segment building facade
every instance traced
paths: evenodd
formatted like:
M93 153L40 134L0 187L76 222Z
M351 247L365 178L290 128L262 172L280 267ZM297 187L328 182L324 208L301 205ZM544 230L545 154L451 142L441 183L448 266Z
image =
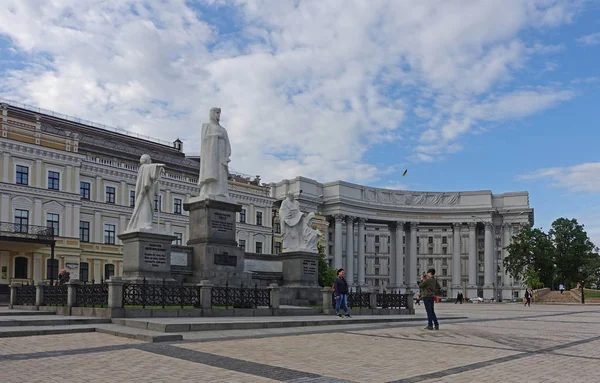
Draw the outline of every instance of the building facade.
M182 141L176 140L173 144L121 132L115 132L106 127L11 102L0 104L1 139L0 180L0 222L5 223L0 230L0 286L6 287L13 282L34 282L56 278L59 270L64 268L71 272L71 278L87 281L104 279L122 274L122 245L117 235L125 230L135 203L135 184L140 156L146 153L151 155L153 162L166 164L166 170L160 182L160 192L155 201L155 225L177 237L174 245L185 245L189 237L188 216L182 206L190 197L198 194L197 180L199 165L199 157L186 157L182 150ZM270 253L272 246L272 200L268 187L260 184L260 179L234 174L229 179L230 196L244 208L238 215L237 238L240 246L249 252ZM33 241L19 242L19 233L33 226L52 227L56 236L54 265L50 259L50 247Z
M282 200L289 191L298 192L301 209L316 212L326 217L330 223L327 239L327 253L332 267L346 269L347 280L351 285L365 288L416 289L419 276L430 268L435 269L445 296L456 296L460 291L467 297L500 298L505 300L522 296L523 288L519 281L515 281L506 273L502 261L507 255L506 247L523 224L533 224L533 210L529 206L528 192L506 193L497 195L489 191L451 192L442 193L432 192L402 191L375 188L339 181L324 183L301 177L271 184L271 197Z

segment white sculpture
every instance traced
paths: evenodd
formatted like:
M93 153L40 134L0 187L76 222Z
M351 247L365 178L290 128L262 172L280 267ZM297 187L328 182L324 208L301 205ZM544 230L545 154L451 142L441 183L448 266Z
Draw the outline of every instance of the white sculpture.
M143 154L140 159L140 164L137 177L135 193L135 206L129 223L125 232L146 231L153 231L152 221L153 222L154 201L159 188L159 178L165 166L164 164L151 164L151 157L147 154Z
M312 222L314 219L314 213L309 213L306 215L300 211L299 203L295 198L293 192L288 192L288 198L283 201L279 210L279 215L283 238L283 251L300 251L317 252L317 245L322 234L320 231L312 228Z
M200 168L198 184L200 188L198 199L204 199L217 196L228 198L228 163L230 162L231 148L226 129L219 124L221 111L220 107L210 109L210 122L202 124L201 139Z

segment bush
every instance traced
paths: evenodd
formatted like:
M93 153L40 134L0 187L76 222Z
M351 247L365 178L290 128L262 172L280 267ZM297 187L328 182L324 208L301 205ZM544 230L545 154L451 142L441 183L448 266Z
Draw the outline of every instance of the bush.
M330 267L326 259L323 246L319 244L318 247L318 251L320 256L319 260L318 269L318 282L321 287L330 287L333 283L336 277L336 270Z

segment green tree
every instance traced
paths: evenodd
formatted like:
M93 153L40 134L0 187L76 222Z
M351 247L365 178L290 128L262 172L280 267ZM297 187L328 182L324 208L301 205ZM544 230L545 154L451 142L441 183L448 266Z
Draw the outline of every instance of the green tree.
M336 277L336 270L330 267L326 259L324 251L324 246L318 244L317 246L320 257L319 256L318 273L318 282L321 287L328 287L332 285Z
M553 241L556 251L556 259L557 277L559 281L564 282L567 286L571 287L581 280L582 276L580 272L580 267L584 272L584 277L587 279L597 272L599 265L597 250L596 246L592 243L582 225L578 223L576 219L559 218L553 222L549 234Z
M524 280L529 287L535 287L530 284L551 286L554 278L555 268L554 269L555 249L550 236L539 229L533 229L527 225L513 238L512 243L506 247L509 254L503 261L504 267L512 277L518 280Z

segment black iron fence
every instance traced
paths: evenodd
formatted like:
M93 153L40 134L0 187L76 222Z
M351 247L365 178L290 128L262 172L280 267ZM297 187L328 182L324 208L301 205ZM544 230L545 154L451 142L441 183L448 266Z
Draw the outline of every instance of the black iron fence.
M383 308L390 308L394 309L406 308L408 307L408 294L402 294L398 291L394 290L387 292L385 290L381 293L378 293L376 297L377 306Z
M56 306L66 306L68 301L68 285L43 285L43 302L45 305Z
M94 307L98 306L102 308L108 305L108 284L103 280L97 285L93 279L91 283L83 282L85 283L76 286L75 302L78 307Z
M246 308L271 307L270 296L270 289L259 289L257 284L255 284L254 288L250 287L248 288L241 284L239 288L233 287L231 288L228 283L223 287L212 287L211 292L211 306L219 306L227 308L231 307L236 308Z
M167 284L164 279L162 283L156 284L148 283L144 277L142 284L127 283L123 285L123 306L158 307L178 307L182 308L187 307L200 307L200 287L194 285L174 284Z
M348 307L351 308L357 307L360 308L370 308L370 293L366 292L362 292L360 286L355 291L351 288L348 294Z
M36 305L36 287L28 283L19 287L16 291L16 299L15 304L20 305Z

